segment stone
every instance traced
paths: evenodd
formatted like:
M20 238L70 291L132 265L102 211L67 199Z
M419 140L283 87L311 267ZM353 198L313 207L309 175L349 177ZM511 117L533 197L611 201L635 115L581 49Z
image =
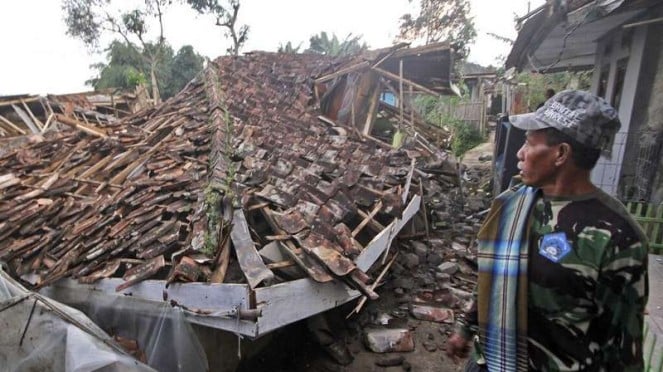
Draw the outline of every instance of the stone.
M432 266L436 266L442 263L444 259L441 254L437 253L430 253L429 255L428 253L427 260L428 264Z
M437 252L441 252L448 246L448 242L442 239L430 239L428 242L432 251Z
M376 353L399 352L410 352L414 350L414 339L412 333L407 329L367 329L364 334L364 343L368 349Z
M402 365L405 359L402 355L394 354L390 355L385 355L380 357L376 359L375 364L382 367L389 367Z
M435 274L435 276L436 280L441 283L447 283L450 281L451 277L451 275L446 273L441 273L439 272Z
M424 243L419 241L412 241L410 242L413 248L413 253L415 253L420 259L424 259L427 255L429 250L428 246Z
M462 252L466 252L467 250L467 245L454 241L451 245L454 250L457 251Z
M429 352L433 352L437 351L437 344L434 342L426 341L428 342L423 342L423 344L422 344L425 350L426 350Z
M414 288L414 283L412 278L406 277L398 277L400 278L396 278L393 282L394 287L397 288L402 288L406 290L408 290Z
M351 364L354 358L344 341L338 341L323 347L327 354L340 365L347 365Z
M453 275L454 274L458 271L458 264L453 262L444 262L437 267L438 272L445 274Z
M419 320L430 321L441 323L445 323L449 324L454 323L454 313L452 309L425 305L412 305L411 310L412 316Z
M414 253L407 253L403 255L403 264L404 264L406 268L410 269L410 270L415 268L420 265L420 260L418 255Z
M470 243L470 239L466 237L462 236L459 236L454 239L454 241L455 241L462 244L467 245Z

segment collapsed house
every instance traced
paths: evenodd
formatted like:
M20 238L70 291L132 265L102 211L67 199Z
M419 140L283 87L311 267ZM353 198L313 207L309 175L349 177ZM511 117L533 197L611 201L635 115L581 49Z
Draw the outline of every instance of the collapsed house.
M116 92L108 90L105 91L42 96L34 95L22 95L0 96L0 143L7 143L8 138L33 134L42 134L50 130L58 130L67 126L92 131L97 127L104 127L113 121L139 111L147 106L148 102L140 93Z
M5 261L12 276L67 304L83 307L96 297L113 298L114 303L137 300L160 309L165 303L181 309L189 322L256 338L283 326L340 305L358 297L376 298L377 279L387 268L391 242L420 209L421 180L436 176L452 178L457 173L442 152L419 135L407 150L395 150L376 139L359 133L336 116L320 115L316 98L327 85L343 97L349 90L337 88L340 80L348 81L348 73L359 73L361 69L344 70L345 61L314 55L252 53L242 57L222 57L213 62L178 95L159 106L87 131L77 127L31 142L0 156L0 260ZM400 47L380 51L366 67L370 76L382 63L393 66L393 61L427 54L422 50ZM400 84L431 91L435 89L406 79L403 74L384 73L371 98L394 79ZM377 102L367 116L353 115L364 123L377 112ZM448 83L450 69L436 72Z

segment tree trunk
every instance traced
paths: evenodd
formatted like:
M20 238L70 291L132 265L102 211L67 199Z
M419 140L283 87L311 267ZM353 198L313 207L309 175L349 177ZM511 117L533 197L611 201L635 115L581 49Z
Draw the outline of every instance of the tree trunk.
M154 105L158 105L160 102L160 95L156 77L156 66L154 62L152 62L150 67L150 71L152 88L152 97L154 101Z

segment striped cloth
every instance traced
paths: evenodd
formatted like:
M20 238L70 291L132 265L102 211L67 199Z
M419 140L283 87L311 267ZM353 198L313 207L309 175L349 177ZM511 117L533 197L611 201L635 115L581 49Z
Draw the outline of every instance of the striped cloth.
M479 249L478 254L479 277L478 288L478 323L484 357L489 371L501 372L527 371L528 364L527 349L527 273L528 245L527 238L528 218L537 198L537 189L523 186L509 189L497 197L492 204L490 212L478 234Z

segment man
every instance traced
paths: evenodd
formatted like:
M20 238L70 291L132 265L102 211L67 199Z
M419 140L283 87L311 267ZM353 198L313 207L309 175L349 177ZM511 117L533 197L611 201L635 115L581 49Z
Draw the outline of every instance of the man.
M555 90L551 88L547 88L545 92L545 100L542 102L537 106L537 110L543 106L548 99L552 98L555 94Z
M607 195L590 182L590 173L602 153L609 157L615 135L620 126L616 111L602 99L584 91L564 91L555 95L534 113L511 117L511 124L526 131L526 140L517 155L522 184L508 190L496 198L478 236L479 246L478 258L479 270L475 301L458 330L447 342L447 354L453 357L464 356L472 340L476 350L465 369L480 371L639 371L643 370L642 349L643 318L648 293L647 268L647 242L641 230L618 201Z

